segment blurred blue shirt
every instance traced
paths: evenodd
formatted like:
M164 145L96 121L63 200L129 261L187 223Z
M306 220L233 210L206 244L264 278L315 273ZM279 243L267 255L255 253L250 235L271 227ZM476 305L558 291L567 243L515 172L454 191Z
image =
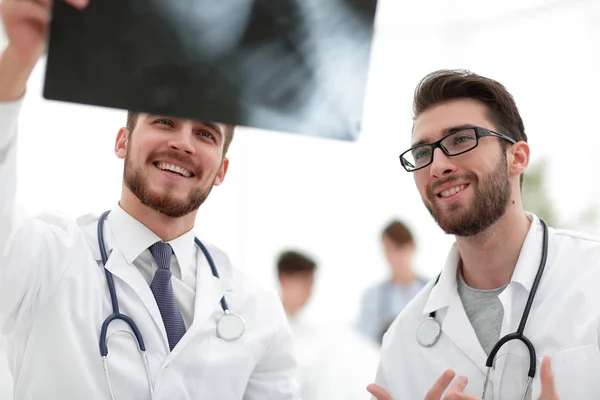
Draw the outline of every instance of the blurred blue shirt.
M359 322L359 330L366 336L375 342L381 345L382 336L396 317L402 310L423 287L427 281L418 277L409 285L404 285L391 281L382 282L366 290L363 296L362 301Z

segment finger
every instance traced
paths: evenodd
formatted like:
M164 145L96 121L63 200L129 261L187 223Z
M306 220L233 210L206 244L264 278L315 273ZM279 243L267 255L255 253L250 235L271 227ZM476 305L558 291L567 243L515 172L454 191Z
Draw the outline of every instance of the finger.
M8 2L11 1L23 3L24 2L31 2L43 5L47 7L52 3L52 0L4 0L4 2Z
M541 393L538 400L558 400L558 395L556 392L554 381L554 375L551 366L551 360L550 356L544 356L541 366Z
M66 3L78 9L82 9L86 8L89 4L89 0L64 0Z
M444 400L482 400L481 398L466 394L462 392L453 392L455 393L451 393L447 396L446 396Z
M0 4L0 11L6 20L25 20L38 23L46 23L49 21L50 17L49 9L42 4L30 1L6 1Z
M377 400L393 400L390 394L384 389L380 386L376 384L371 384L367 386L367 391L373 395Z
M89 0L64 0L64 2L76 8L81 9L86 8L89 4ZM43 5L48 6L53 3L53 0L32 0ZM22 0L16 0L19 1L24 1Z
M448 394L453 393L462 393L467 385L468 381L467 377L463 376L459 376L454 383L448 390Z
M424 400L440 400L444 392L448 386L452 381L456 373L452 370L446 370L438 379L427 393Z

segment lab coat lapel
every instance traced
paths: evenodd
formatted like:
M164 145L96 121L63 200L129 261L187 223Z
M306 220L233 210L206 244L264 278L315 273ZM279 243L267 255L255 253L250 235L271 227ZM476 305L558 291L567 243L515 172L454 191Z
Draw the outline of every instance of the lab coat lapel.
M483 373L487 372L485 365L487 357L466 314L461 300L457 292L450 298L450 304L442 325L442 330L456 346L464 352Z
M436 318L442 323L442 331L482 372L486 372L485 364L487 357L466 314L465 310L457 290L456 280L458 265L460 257L456 243L454 243L447 258L445 267L442 271L438 282L432 289L423 311L424 315L426 315L433 311L437 312ZM443 315L444 309L446 309L445 315Z
M206 326L211 313L217 309L221 310L220 301L225 293L225 283L223 279L216 278L213 274L208 263L200 250L197 250L197 259L198 267L196 277L196 293L194 317L193 325L198 325L199 327Z
M123 254L119 249L114 249L111 254L106 265L106 269L110 272L123 283L130 287L137 295L141 300L151 316L157 327L163 335L165 344L168 349L168 343L165 328L154 296L148 284L135 266L128 263ZM117 298L119 295L119 283L115 278L115 285L117 288Z
M220 300L223 296L225 292L225 286L224 281L213 276L209 265L207 261L202 259L203 253L198 249L196 257L197 266L196 279L196 293L194 309L194 320L186 333L171 353L166 361L167 363L179 354L179 353L201 333L203 334L210 329L209 334L216 335L216 329L214 320L209 322L209 318L213 312L217 309L222 312L220 305Z

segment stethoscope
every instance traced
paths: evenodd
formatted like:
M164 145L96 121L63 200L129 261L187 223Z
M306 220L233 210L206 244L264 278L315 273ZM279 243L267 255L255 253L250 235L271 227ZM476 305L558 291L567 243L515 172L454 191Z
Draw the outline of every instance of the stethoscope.
M548 249L548 228L546 222L540 219L543 230L542 258L524 310L517 331L506 335L499 340L492 349L486 361L487 372L484 384L482 398L486 398L485 397L493 363L496 356L502 346L506 343L512 340L518 340L524 343L528 350L529 354L529 363L528 378L523 396L523 400L525 400L536 371L536 353L534 347L528 338L523 334L528 316L544 270L546 262ZM440 323L436 318L436 312L432 311L426 319L421 322L417 331L417 342L424 347L431 347L439 340L442 331ZM434 286L438 283L441 274L439 274L436 279Z
M115 399L113 392L108 369L108 362L107 358L108 350L108 339L107 334L108 326L115 320L122 320L130 327L133 333L127 331L123 331L131 336L137 342L147 376L151 398L154 399L153 384L144 342L142 335L134 321L127 315L120 313L117 296L112 273L105 268L108 258L104 242L103 229L103 225L106 218L110 211L106 211L100 217L98 223L98 242L108 286L113 310L112 314L106 318L102 325L99 342L100 352L103 362L103 366L106 378L108 383L111 399ZM243 319L240 315L230 312L229 307L223 295L220 302L224 313L217 323L216 331L219 338L228 341L233 341L241 338L245 331L245 323ZM207 248L202 244L198 238L195 238L195 243L202 251L210 266L213 276L220 279L215 263Z

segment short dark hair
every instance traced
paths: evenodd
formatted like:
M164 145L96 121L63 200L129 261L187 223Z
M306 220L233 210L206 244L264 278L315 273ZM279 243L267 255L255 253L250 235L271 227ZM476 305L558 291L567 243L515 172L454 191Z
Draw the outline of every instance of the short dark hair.
M306 255L296 251L287 250L281 253L278 258L277 263L277 270L280 275L283 274L291 275L300 274L313 273L316 269L316 262L311 258Z
M228 149L234 136L235 126L231 125L226 125L224 145L223 151L223 155L227 154ZM135 129L136 123L140 112L128 111L127 116L126 123L126 127L130 134Z
M395 245L399 247L407 245L414 245L414 239L412 234L408 227L402 222L398 220L393 220L389 222L382 232L382 237L386 237L392 241Z
M517 141L528 141L524 125L513 97L502 84L494 80L476 74L467 70L459 69L457 70L438 70L427 75L419 82L414 93L413 112L413 120L417 119L422 113L432 107L449 101L467 98L477 100L485 104L488 109L488 115L499 131ZM511 144L506 141L500 141L503 151ZM523 175L520 176L521 187L523 183Z

